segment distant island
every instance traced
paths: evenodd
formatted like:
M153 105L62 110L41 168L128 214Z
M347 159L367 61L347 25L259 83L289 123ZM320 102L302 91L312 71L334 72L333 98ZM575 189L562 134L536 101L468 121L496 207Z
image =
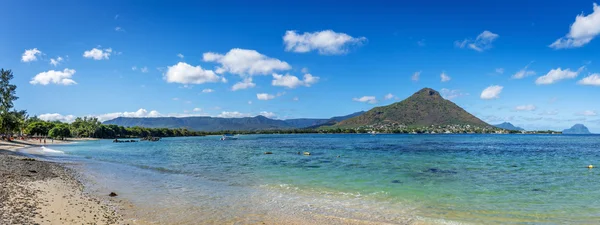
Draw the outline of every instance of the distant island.
M575 124L575 125L568 129L563 130L562 134L591 134L587 127L582 124Z
M508 122L503 122L505 123L498 124L493 126L503 129L517 131L523 131L526 130L520 127L517 127L512 124Z

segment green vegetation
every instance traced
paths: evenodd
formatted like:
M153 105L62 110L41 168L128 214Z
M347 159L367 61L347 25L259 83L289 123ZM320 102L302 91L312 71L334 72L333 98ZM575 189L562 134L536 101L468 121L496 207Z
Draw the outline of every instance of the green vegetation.
M437 126L466 125L483 128L491 127L490 125L467 112L463 109L452 102L445 99L435 90L428 88L424 88L403 101L380 107L376 107L359 116L345 120L336 125L342 127L354 127L380 125L397 124L399 129L400 126L409 127L428 127L433 125Z
M18 133L22 131L24 127L25 121L27 118L27 114L25 110L20 111L13 108L14 106L13 102L19 98L16 95L16 85L10 84L10 82L14 76L11 70L0 69L0 131L6 135L10 135L14 133Z

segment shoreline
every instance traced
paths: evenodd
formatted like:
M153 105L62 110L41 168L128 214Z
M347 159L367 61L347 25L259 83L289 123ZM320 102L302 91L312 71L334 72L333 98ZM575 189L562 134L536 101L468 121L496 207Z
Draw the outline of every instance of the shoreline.
M20 141L13 142L0 141L0 224L122 224L124 220L120 213L118 200L96 197L84 193L84 186L77 178L76 172L61 164L28 157L24 154L17 152L18 149L42 146ZM54 145L69 143L63 141L59 142L55 141Z

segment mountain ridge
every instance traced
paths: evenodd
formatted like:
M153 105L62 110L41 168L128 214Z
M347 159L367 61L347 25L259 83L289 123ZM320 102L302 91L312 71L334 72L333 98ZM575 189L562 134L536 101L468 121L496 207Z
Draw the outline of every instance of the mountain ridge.
M509 122L502 122L504 123L494 125L492 126L508 130L521 131L522 131L526 130L520 127L515 126Z
M561 132L564 134L591 134L591 133L585 125L581 124L576 124L571 127L572 128L565 129Z
M327 119L291 119L285 120L271 119L260 115L254 117L232 118L226 118L205 116L187 117L120 117L102 122L105 124L112 124L127 127L133 127L135 126L153 128L185 128L198 131L218 131L229 130L250 131L265 130L288 129L298 129L317 126L334 121L339 122L341 118L349 118L363 113L363 111L347 115L335 117Z

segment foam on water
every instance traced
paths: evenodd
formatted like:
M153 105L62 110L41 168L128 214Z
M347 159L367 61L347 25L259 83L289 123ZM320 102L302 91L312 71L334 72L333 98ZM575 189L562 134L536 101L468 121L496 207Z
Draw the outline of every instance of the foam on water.
M60 154L64 154L64 152L62 151L56 150L42 146L41 149L42 152L45 153Z

